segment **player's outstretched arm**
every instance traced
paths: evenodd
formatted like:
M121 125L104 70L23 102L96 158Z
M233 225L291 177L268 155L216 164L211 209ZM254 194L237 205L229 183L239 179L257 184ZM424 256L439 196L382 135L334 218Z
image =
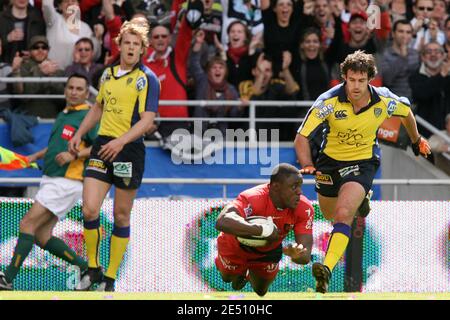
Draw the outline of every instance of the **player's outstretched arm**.
M311 254L313 239L311 234L299 234L295 236L297 242L293 244L289 244L285 247L283 247L283 253L288 256L291 257L291 261L297 264L308 264L311 260Z
M419 133L417 128L417 124L414 115L410 109L408 116L404 118L401 118L402 123L404 126L412 143L412 147L413 151L416 156L422 155L426 158L431 152L431 150L427 140L425 138L421 137Z
M216 229L222 232L230 234L241 237L250 237L259 236L270 239L273 238L278 238L278 230L275 228L270 226L262 225L251 224L245 220L242 216L240 216L236 208L226 206L219 215L216 222Z

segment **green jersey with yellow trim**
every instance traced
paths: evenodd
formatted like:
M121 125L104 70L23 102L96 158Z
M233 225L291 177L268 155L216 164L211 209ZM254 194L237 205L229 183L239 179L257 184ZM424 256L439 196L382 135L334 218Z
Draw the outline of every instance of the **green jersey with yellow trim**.
M75 180L82 180L87 159L76 159L62 166L57 165L55 158L59 153L68 151L68 143L78 129L89 110L89 106L87 104L77 105L78 106L67 107L61 112L58 115L52 128L48 144L48 148L44 158L43 174L52 177L63 177ZM80 150L92 145L93 142L97 135L98 126L97 125L84 136L79 148Z
M309 110L302 124L298 130L298 133L308 138L311 134L319 125L324 124L324 128L322 132L323 136L321 151L329 157L339 161L352 161L369 159L375 157L375 150L378 146L377 135L377 130L384 120L393 116L407 117L410 111L410 103L408 99L404 97L398 97L386 88L377 88L369 85L370 101L366 107L355 113L352 105L347 98L345 90L345 82L332 88L318 97L314 104Z

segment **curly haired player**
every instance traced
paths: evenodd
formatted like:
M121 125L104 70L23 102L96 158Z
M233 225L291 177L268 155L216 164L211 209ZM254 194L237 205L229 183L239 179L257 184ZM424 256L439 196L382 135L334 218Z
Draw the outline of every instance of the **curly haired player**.
M338 85L319 96L309 111L298 131L294 144L298 159L302 167L301 172L305 174L316 174L316 189L321 210L325 218L334 222L333 228L324 262L313 264L313 274L316 279L316 292L327 293L331 272L343 254L349 242L352 222L356 214L366 216L370 210L369 202L372 183L380 162L375 150L378 146L376 136L378 128L384 120L393 116L399 116L411 140L415 156L421 154L426 157L431 152L427 141L419 135L415 119L407 98L397 96L386 88L376 88L368 84L376 74L374 57L361 51L348 55L340 67L344 83ZM320 131L323 135L323 140L315 167L311 154L309 139L320 125L324 125L324 129Z

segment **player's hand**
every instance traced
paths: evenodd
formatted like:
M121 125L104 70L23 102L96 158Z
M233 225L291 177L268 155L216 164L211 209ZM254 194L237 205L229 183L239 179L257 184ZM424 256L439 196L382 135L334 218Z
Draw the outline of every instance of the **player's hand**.
M80 137L76 134L75 134L68 143L68 151L75 156L80 151L79 148L81 141L81 137Z
M302 246L304 245L301 244L296 243L292 244L289 244L285 247L283 247L283 253L288 256L291 257L291 260L297 260L302 257L301 256L307 252L307 249Z
M280 233L278 229L274 223L273 226L273 230L271 234L266 238L269 242L275 242L279 240L280 238ZM273 223L273 221L272 217L268 217L268 220Z
M316 168L312 165L305 165L300 171L301 174L308 175L320 175L321 173L321 172L316 170Z
M68 152L60 152L60 153L56 155L55 160L59 166L62 166L71 161L75 160L76 157L72 153Z
M110 141L106 144L101 146L99 151L98 154L102 160L109 161L113 161L121 150L123 149L124 145L124 144L120 138L117 138Z
M419 135L419 139L416 142L412 143L412 149L415 155L417 156L421 155L425 157L426 158L430 153L431 155L431 150L427 140L420 136Z

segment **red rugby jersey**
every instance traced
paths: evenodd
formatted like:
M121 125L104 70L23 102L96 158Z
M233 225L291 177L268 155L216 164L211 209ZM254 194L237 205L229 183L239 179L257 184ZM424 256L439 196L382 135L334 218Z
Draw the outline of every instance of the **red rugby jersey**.
M267 217L272 216L275 224L280 232L281 237L279 241L271 243L267 246L255 248L260 252L268 252L278 247L289 232L290 230L294 230L294 234L312 234L312 227L314 215L314 209L311 203L304 195L300 195L300 201L295 209L288 209L280 210L275 207L269 195L269 184L263 184L243 191L230 205L237 209L242 217L247 218L251 216L263 216ZM221 244L229 250L240 247L238 241L234 235L228 234L221 232L218 239Z

